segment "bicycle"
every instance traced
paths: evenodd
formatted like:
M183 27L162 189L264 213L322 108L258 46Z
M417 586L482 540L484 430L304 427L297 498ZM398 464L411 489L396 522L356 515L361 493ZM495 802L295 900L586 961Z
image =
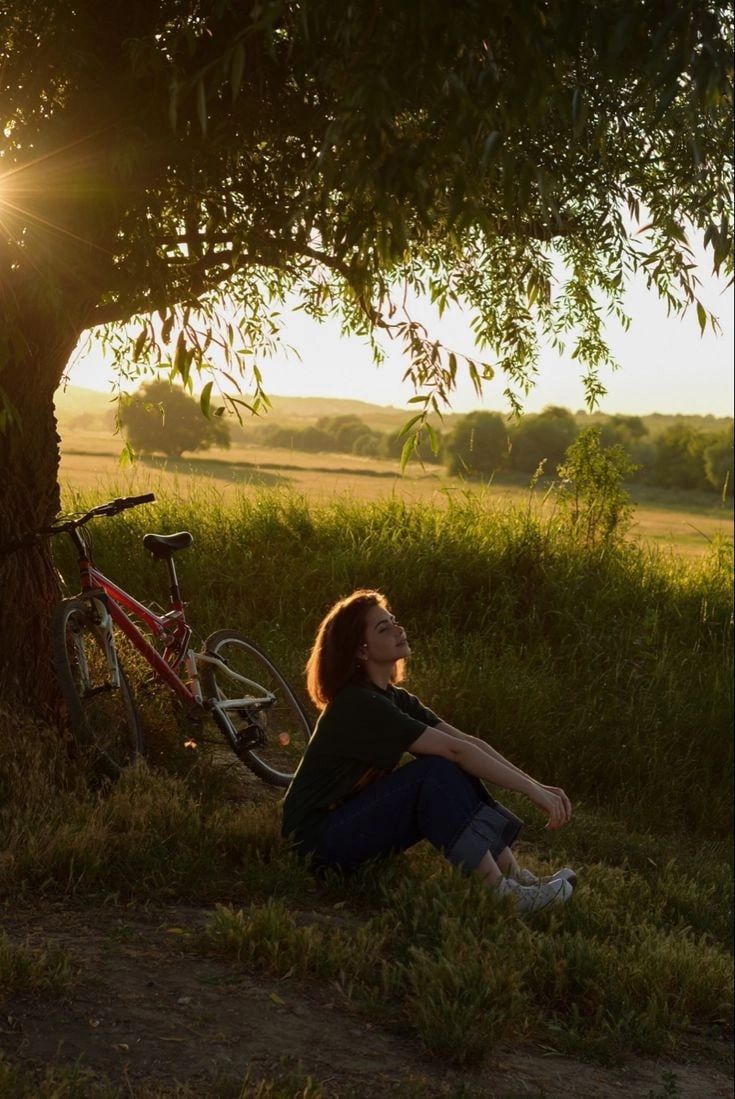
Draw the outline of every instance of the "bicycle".
M117 651L116 630L139 652L157 682L166 685L183 706L188 719L197 723L210 716L239 760L267 784L287 787L311 734L311 722L302 704L276 665L260 647L238 631L222 629L208 635L200 652L190 648L194 629L188 624L173 557L194 543L188 530L166 535L149 533L143 537L143 547L167 566L170 591L170 609L157 614L107 577L94 564L88 524L94 518L113 515L156 500L153 493L116 499L94 507L84 515L36 532L36 536L69 535L77 552L81 593L56 605L52 621L52 644L57 675L73 732L82 746L93 750L99 769L113 779L146 751L140 716ZM138 621L152 637L151 643L141 630Z

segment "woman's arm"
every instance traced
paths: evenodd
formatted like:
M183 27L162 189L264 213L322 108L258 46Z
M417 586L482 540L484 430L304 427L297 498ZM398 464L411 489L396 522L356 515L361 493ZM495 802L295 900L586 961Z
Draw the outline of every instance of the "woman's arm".
M504 757L488 743L478 738L465 733L442 720L435 728L449 735L471 743L494 759L504 764L512 770L527 778L532 778ZM571 817L572 809L571 803L564 790L556 786L536 783L538 785L562 798L565 806L567 820Z
M427 727L421 735L407 749L415 755L435 755L449 760L471 775L507 789L518 791L526 796L543 812L549 817L546 828L555 829L567 822L568 814L563 799L502 759L483 751L473 742L474 738L456 737L438 728Z

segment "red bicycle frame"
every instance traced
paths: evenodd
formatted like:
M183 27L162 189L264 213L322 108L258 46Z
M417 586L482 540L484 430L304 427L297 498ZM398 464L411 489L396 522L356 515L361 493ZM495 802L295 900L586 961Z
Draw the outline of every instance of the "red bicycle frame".
M178 598L172 599L173 609L165 614L157 615L109 579L91 563L87 557L79 557L79 564L83 594L94 596L101 593L105 597L105 604L115 624L141 654L159 678L176 693L184 703L201 706L201 693L192 667L193 689L180 677L179 670L186 659L192 628L186 623L184 603ZM143 623L157 641L163 642L165 646L162 654L146 639L129 616L133 615Z

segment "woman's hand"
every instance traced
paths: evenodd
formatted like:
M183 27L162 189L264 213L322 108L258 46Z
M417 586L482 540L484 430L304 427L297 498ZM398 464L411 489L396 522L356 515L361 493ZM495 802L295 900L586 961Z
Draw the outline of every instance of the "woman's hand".
M560 797L564 804L566 816L564 823L567 823L571 817L572 813L572 806L570 800L563 789L555 786L541 784L542 788Z
M569 820L565 801L566 795L562 797L551 788L535 784L529 795L530 800L543 812L549 817L545 828L552 830L559 828ZM568 798L566 802L568 806Z

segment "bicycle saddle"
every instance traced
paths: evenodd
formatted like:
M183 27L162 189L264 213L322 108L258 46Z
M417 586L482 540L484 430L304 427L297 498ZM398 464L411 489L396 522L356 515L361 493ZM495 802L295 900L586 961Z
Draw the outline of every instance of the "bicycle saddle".
M154 557L162 559L169 558L177 551L190 547L193 542L193 536L188 530L168 535L162 535L150 533L143 536L143 545Z

